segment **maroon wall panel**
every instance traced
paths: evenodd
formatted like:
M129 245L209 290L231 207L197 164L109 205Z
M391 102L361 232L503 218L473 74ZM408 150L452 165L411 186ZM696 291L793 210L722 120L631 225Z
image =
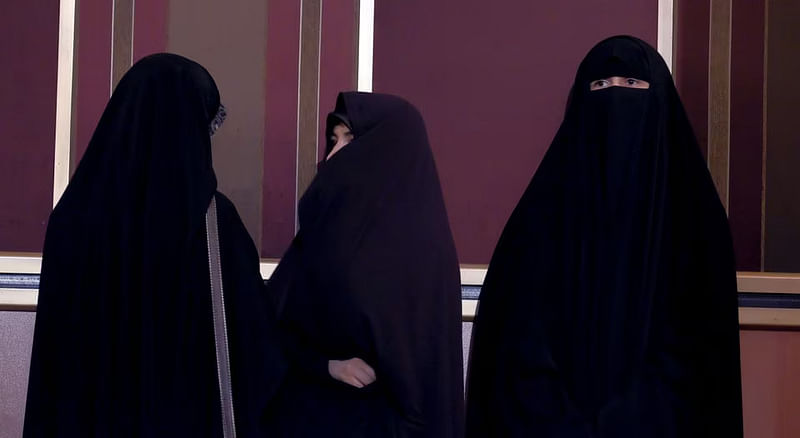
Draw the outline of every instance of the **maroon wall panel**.
M266 88L266 103L263 188L262 257L273 258L282 256L294 234L295 214L298 78L299 48L300 2L295 0L270 0L267 5Z
M320 60L319 125L320 134L319 149L320 159L324 153L325 143L324 133L326 116L334 107L336 97L340 91L347 91L356 89L357 31L357 0L326 0L323 4L322 28Z
M549 145L562 119L567 95L579 63L591 47L603 38L619 34L633 34L655 45L657 34L657 0L533 2L526 1L492 3L478 0L441 1L417 0L377 0L376 4L374 51L374 90L405 96L420 109L425 119L439 170L454 235L461 263L488 263L498 236Z
M0 153L0 241L0 251L24 251L37 252L41 250L47 218L52 206L57 74L59 4L52 2L14 2L7 4L0 16L0 58L4 59L0 72Z
M77 90L75 106L75 125L74 146L71 159L76 166L83 155L110 96L111 68L112 2L104 0L81 0L79 4L78 17L78 29L76 30L77 50L76 82Z
M674 61L674 74L677 87L698 141L704 156L707 154L708 136L709 48L710 0L676 0L676 13L677 27L675 32Z
M729 215L737 258L737 269L749 271L761 270L762 183L764 50L765 22L765 0L733 0L732 19L730 130L730 196Z
M168 6L168 2L161 0L136 0L134 4L134 33L133 52L134 62L150 54L164 52L167 46Z

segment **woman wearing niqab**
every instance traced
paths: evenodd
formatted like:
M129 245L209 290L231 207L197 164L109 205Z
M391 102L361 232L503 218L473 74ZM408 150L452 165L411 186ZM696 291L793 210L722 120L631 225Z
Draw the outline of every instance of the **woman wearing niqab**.
M665 62L651 46L635 37L619 36L602 41L588 53L578 69L562 126L502 233L487 273L475 322L467 387L467 437L742 437L742 423L737 294L734 258L727 219Z
M212 312L206 215L213 198L216 205L235 424L239 436L261 436L265 410L282 377L283 366L269 308L259 271L259 256L232 203L216 190L217 183L212 164L210 135L221 124L224 114L216 84L201 65L177 55L157 54L139 60L121 80L107 106L76 172L50 217L44 247L24 432L25 437L79 436L156 437L167 436L222 437L222 411Z
M290 358L289 372L271 415L274 426L271 437L462 437L463 403L459 268L437 174L422 118L414 106L395 96L354 92L340 94L333 114L328 119L326 160L320 163L319 171L299 203L299 232L269 282L270 296L275 300L281 333ZM357 359L369 373L359 380L350 381L337 376L332 364ZM347 131L348 145L336 144L337 126Z

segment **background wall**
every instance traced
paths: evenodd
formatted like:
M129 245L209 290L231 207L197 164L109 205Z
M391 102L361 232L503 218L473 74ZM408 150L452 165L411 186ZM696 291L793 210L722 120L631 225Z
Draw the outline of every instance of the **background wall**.
M800 204L797 189L800 184L800 133L797 128L800 97L800 59L797 55L800 39L798 24L800 20L800 2L792 0L768 0L765 90L766 110L764 114L766 135L765 140L765 191L764 266L765 270L792 272L800 271Z
M46 221L52 206L56 85L58 45L58 2L33 1L16 4L12 7L4 7L0 19L0 58L4 60L0 75L0 176L0 251L41 251Z
M556 2L515 1L492 4L478 0L458 0L446 1L406 0L375 2L374 90L405 96L419 108L425 118L439 171L458 252L461 263L482 264L488 263L500 232L544 155L562 120L567 96L579 63L594 44L607 37L619 34L635 35L656 46L658 1L631 0L590 2L582 0L564 0Z
M73 171L81 157L116 81L130 63L150 53L168 50L196 59L214 73L231 116L214 141L215 161L221 189L233 199L264 258L279 258L295 232L295 204L312 175L322 142L324 119L339 91L355 89L358 0L237 0L220 10L216 5L178 0L82 0L78 3L71 153ZM578 63L591 46L604 37L628 32L656 44L658 1L602 1L570 0L538 4L516 0L492 8L479 1L377 0L375 5L374 90L403 95L419 107L425 117L439 170L461 263L486 264L505 221L539 163L561 121L566 96ZM792 189L798 184L798 138L790 123L796 114L798 64L792 55L798 35L793 24L799 13L792 0L675 1L674 54L675 79L703 151L725 151L724 181L739 270L800 271L800 260L794 249L800 245L800 211ZM7 59L18 60L2 71L4 145L0 162L0 191L5 206L0 212L0 251L39 251L52 195L53 138L58 24L58 8L34 2L4 15L4 31L15 36L0 46ZM726 68L710 71L710 61L721 49L711 44L711 35L720 35L730 54ZM711 119L728 122L727 144L708 142L714 128ZM730 103L716 106L708 95L725 89ZM717 18L727 10L729 22ZM37 22L36 28L19 23Z

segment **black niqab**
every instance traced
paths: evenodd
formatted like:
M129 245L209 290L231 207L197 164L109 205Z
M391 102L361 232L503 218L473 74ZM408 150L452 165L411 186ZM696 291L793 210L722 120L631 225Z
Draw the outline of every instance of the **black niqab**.
M597 44L582 62L571 91L565 118L546 156L504 229L489 267L475 323L468 381L467 436L640 437L742 436L742 425L736 282L731 240L726 217L668 71L660 55L643 41L630 37L614 37ZM650 82L649 90L613 87L590 92L590 81L613 76L632 77Z
M205 223L205 213L216 190L209 132L219 123L220 99L214 80L202 66L178 55L158 54L142 59L122 78L104 112L79 167L50 218L45 243L25 423L24 436L222 436L212 314ZM222 194L216 193L237 432L244 436L260 435L264 411L280 379L283 364L270 336L270 314L259 272L258 254L232 204Z
M271 295L275 298L286 343L294 359L278 410L273 414L276 425L275 436L305 437L328 436L356 437L411 436L446 438L462 436L463 407L459 268L436 170L421 115L410 104L396 97L378 94L344 93L338 97L335 113L345 115L355 139L324 163L299 204L300 231L270 281ZM328 375L327 361L355 358L361 358L376 370L377 381L361 390L336 381ZM329 131L342 118L329 118Z

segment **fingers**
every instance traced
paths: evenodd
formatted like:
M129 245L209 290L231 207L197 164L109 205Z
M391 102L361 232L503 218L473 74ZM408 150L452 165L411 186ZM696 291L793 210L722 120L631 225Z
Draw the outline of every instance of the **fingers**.
M366 368L357 365L353 367L352 374L355 378L362 386L366 386L374 382L374 378L371 377Z
M350 360L352 365L354 369L353 373L365 386L373 383L376 379L376 374L373 368L369 366L366 362L359 358L354 358Z
M376 381L376 374L373 368L359 358L354 358L344 361L330 361L336 364L336 372L334 377L343 382L358 388L362 388Z
M358 378L353 375L345 377L344 382L348 384L357 388L363 388L365 385Z

